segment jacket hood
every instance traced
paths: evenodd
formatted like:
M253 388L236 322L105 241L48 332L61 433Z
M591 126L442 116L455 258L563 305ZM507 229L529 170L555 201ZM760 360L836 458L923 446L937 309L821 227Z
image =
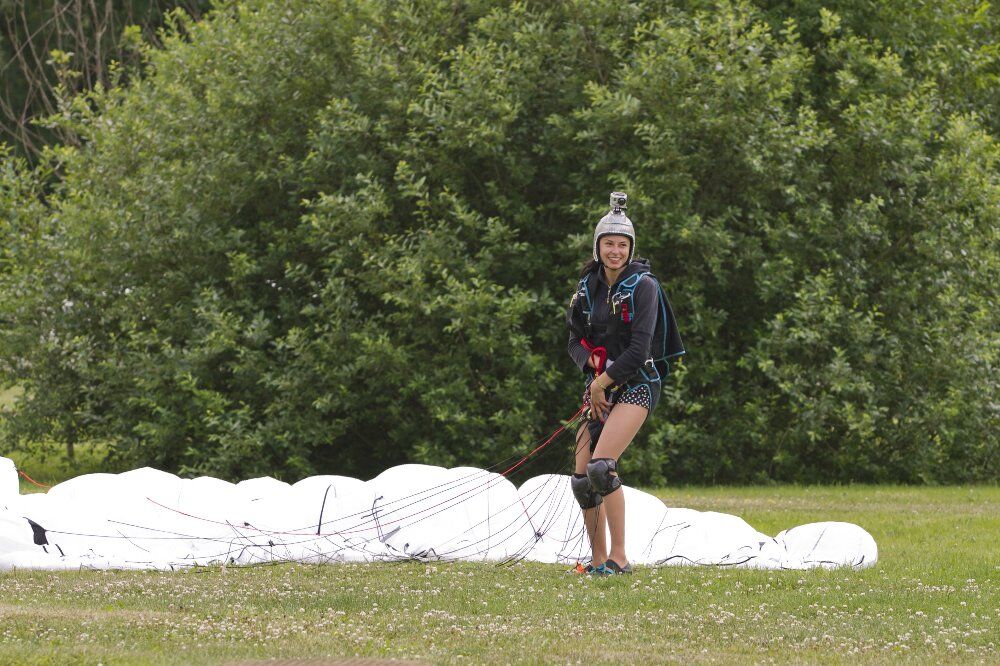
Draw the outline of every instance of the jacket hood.
M649 260L645 259L633 259L623 272L619 279L623 279L631 276L637 273L644 272L651 272L651 268Z

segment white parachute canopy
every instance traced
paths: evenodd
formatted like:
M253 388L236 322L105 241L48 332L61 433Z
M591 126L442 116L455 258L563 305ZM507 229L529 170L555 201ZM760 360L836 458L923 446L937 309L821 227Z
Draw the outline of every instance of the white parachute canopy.
M185 479L147 467L119 474L87 474L56 485L46 493L20 495L16 469L10 460L0 457L0 568L75 569L80 567L166 569L198 565L241 564L288 561L318 563L423 560L578 562L589 558L589 541L567 475L540 475L516 487L504 476L480 469L406 465L392 467L368 482L341 476L314 476L291 485L271 478L249 479L236 484L208 477ZM626 487L626 551L631 563L645 565L700 565L795 569L815 567L871 567L877 560L877 547L871 535L859 526L840 522L813 523L786 529L773 538L759 532L737 516L669 507L649 493Z

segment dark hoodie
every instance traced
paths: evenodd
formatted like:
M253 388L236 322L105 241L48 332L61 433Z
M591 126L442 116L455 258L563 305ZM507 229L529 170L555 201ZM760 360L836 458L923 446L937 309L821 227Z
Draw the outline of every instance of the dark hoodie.
M594 346L605 346L609 351L609 361L615 361L606 371L615 384L622 384L634 376L650 357L652 338L657 323L658 305L658 287L653 276L647 276L639 280L633 293L634 315L630 325L631 336L627 347L613 358L614 350L620 346L608 338L608 326L611 316L611 306L609 296L619 284L634 274L651 271L649 262L643 258L632 261L621 274L610 290L602 266L597 271L597 278L589 280L593 308L591 320L592 337L587 340ZM574 297L567 314L569 330L568 353L580 369L585 372L589 370L587 363L590 354L580 341L586 337L586 317L584 313L585 295L579 291Z

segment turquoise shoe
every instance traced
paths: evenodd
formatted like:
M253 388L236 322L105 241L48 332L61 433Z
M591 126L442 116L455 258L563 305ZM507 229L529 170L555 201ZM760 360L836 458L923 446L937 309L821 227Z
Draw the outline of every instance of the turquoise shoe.
M630 564L626 564L625 567L622 567L612 560L609 559L605 562L594 569L593 575L602 576L607 576L623 574L631 574L633 570Z

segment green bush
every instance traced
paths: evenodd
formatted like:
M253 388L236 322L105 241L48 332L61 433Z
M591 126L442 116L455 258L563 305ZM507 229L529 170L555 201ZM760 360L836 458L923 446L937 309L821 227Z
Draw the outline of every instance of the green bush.
M623 461L633 481L705 482L890 480L924 482L997 479L997 413L998 153L983 90L993 73L985 64L929 74L931 59L896 53L911 36L864 34L867 23L888 32L892 21L858 21L860 14L801 9L807 35L780 8L722 3L693 7L601 0L549 3L248 0L222 3L203 22L175 26L160 49L148 49L143 80L79 97L58 120L85 139L83 147L51 149L34 172L10 158L4 170L0 309L3 376L27 389L7 427L16 442L49 437L106 439L123 460L234 478L263 472L293 477L318 471L369 475L399 461L488 465L527 445L576 409L582 379L566 356L562 314L610 188L629 191L640 250L667 286L691 353L671 377L656 415ZM980 44L989 31L926 22L938 44Z

